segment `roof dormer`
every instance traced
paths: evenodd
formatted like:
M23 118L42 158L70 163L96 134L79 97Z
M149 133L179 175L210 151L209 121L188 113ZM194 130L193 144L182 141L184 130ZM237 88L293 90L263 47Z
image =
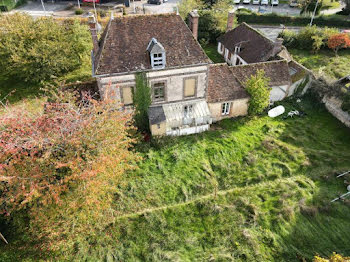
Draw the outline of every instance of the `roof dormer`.
M148 45L147 50L149 53L150 57L151 65L153 69L161 69L165 68L166 62L166 55L165 50L162 44L157 41L158 40L154 38L153 37Z

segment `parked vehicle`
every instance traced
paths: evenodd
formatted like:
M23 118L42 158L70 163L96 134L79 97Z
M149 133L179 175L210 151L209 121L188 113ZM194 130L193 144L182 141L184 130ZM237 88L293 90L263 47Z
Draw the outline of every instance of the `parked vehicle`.
M240 4L240 0L234 0L234 4Z
M297 7L298 5L298 0L290 0L289 2L289 6L292 7Z
M150 4L154 4L158 5L162 4L162 0L148 0L147 3Z
M269 3L269 1L267 0L261 0L261 3L259 4L264 5L268 5Z
M251 0L243 0L243 4L250 4Z
M271 0L271 5L273 6L277 6L279 4L279 0Z
M252 4L255 5L259 5L260 4L260 0L253 0Z

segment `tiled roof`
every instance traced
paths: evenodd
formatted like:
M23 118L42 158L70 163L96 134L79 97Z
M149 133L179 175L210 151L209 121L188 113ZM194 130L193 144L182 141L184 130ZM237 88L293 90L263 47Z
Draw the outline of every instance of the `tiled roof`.
M218 64L210 65L209 72L208 93L207 101L210 103L220 102L227 101L231 101L237 99L245 98L249 97L248 93L247 93L242 85L236 78L231 71L229 66L225 63L226 64Z
M288 64L290 71L291 78L293 83L305 77L305 75L309 73L309 70L305 68L305 67L293 60L291 60Z
M278 60L280 61L275 61L237 66L229 66L226 64L218 64L210 65L209 72L208 95L207 99L209 103L228 101L250 97L244 88L244 84L251 76L256 74L258 70L264 70L265 74L270 80L269 85L274 86L291 85L291 78L289 74L289 70L288 63L284 60Z
M217 40L219 42L232 53L235 51L235 46L241 46L241 51L237 54L248 63L253 63L264 62L276 55L274 52L274 42L266 37L256 30L244 22L237 27L231 30L220 36Z
M106 35L104 40L101 44L101 54L99 55L95 70L96 75L129 72L151 69L150 59L146 49L152 38L156 38L164 47L166 54L166 68L210 63L210 59L208 58L199 44L195 39L190 30L180 16L175 14L162 14L160 15L139 15L120 17L115 18L107 29Z
M276 86L287 85L291 84L291 77L290 77L288 64L286 60L280 60L276 61L272 61L261 63L259 63L230 67L231 71L240 82L243 83L249 78L253 75L255 75L258 70L262 70L265 72L265 76L270 79L270 86Z

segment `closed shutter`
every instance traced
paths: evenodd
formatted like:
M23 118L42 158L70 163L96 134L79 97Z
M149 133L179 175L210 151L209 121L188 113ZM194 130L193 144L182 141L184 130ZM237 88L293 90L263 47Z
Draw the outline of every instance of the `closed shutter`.
M123 104L128 105L133 103L132 92L132 87L123 87L122 90L122 98Z
M184 84L185 85L184 90L184 96L187 97L191 97L195 96L196 84L196 80L195 78L191 78L189 79L185 79Z

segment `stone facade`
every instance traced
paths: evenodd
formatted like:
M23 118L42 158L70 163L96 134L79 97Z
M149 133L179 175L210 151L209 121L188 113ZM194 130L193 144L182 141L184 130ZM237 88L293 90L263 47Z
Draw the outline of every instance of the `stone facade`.
M244 99L239 99L231 101L214 103L210 103L208 104L211 114L213 122L216 122L226 118L232 118L240 116L244 116L248 114L248 112L249 98L242 98ZM228 114L223 114L222 111L224 102L225 103L229 103L229 107L230 107Z

